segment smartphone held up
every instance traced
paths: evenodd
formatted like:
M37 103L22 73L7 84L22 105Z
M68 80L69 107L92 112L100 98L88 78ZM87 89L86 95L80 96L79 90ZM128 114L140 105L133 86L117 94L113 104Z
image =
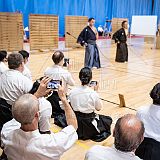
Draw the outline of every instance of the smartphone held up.
M60 87L58 86L62 86L62 81L60 80L52 80L47 84L47 88L50 89L56 90Z
M98 82L96 81L91 81L89 85L90 87L94 87L97 86Z

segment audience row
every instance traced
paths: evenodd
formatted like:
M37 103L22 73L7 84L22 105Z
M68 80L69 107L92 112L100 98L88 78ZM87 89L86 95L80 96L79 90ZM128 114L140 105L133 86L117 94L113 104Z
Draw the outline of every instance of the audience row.
M81 82L81 86L74 87L70 92L68 86L75 86L75 81L72 75L67 69L63 67L64 61L64 54L60 51L56 51L52 56L53 66L47 68L44 73L44 76L38 79L33 84L30 70L27 67L29 55L27 51L22 50L17 53L13 53L8 56L6 51L0 51L0 119L1 141L1 146L4 151L1 157L4 159L43 159L48 160L53 159L58 160L63 153L67 150L79 139L85 140L90 139L94 141L99 142L104 140L111 135L111 130L112 118L108 116L97 114L96 111L100 111L103 106L97 91L98 91L98 82L92 81L92 70L86 67L81 69L79 73L79 78ZM96 160L113 159L122 160L126 159L130 160L134 159L155 160L159 160L160 138L160 113L159 109L160 101L160 85L158 82L151 91L150 95L153 100L153 104L149 106L145 106L139 109L136 116L129 114L122 117L117 120L113 134L115 139L113 147L94 146L86 153L85 160ZM54 118L54 123L63 128L59 133L54 134L50 129L50 121L51 117ZM8 66L9 67L4 63L8 62Z

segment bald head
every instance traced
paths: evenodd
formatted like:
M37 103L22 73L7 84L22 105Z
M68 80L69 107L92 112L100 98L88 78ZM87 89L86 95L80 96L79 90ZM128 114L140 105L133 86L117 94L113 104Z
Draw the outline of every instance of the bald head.
M16 100L12 108L12 112L13 118L14 118L20 123L23 125L31 124L33 120L34 119L36 114L39 110L39 104L38 99L33 95L29 94L25 94L23 95Z
M52 56L52 59L53 61L56 65L60 63L64 58L64 54L60 51L56 51Z
M134 115L130 114L128 114L124 116L120 118L119 118L115 126L114 132L115 142L115 148L121 151L128 152L135 151L133 150L137 149L141 142L142 142L144 133L144 126L142 122Z

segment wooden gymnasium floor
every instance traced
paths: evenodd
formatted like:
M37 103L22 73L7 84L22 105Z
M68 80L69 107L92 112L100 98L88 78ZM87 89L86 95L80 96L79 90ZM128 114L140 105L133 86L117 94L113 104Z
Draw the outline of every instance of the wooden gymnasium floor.
M154 45L145 43L143 38L134 38L130 43L134 45L128 45L129 51L129 59L128 63L116 63L115 60L116 45L112 44L110 40L99 40L98 45L100 48L101 52L100 52L102 68L97 70L95 68L93 71L93 79L98 81L100 86L99 93L101 98L117 103L119 103L118 95L119 93L124 95L127 106L137 110L141 106L151 103L151 100L149 96L149 93L152 88L160 79L160 50L150 49ZM89 148L96 144L111 146L113 143L113 139L111 136L106 140L100 143L96 143L90 140L84 141L78 140L74 146L62 156L61 160L83 160L86 152ZM31 53L29 65L33 76L33 80L43 75L44 71L47 67L52 65L52 59L51 61L52 52L35 52ZM71 62L69 70L73 75L76 81L76 85L80 84L78 77L79 70L83 67L84 49L64 49L64 42L60 42L60 48L65 52L65 57L69 57ZM103 101L104 107L99 113L111 116L113 118L113 122L112 129L115 123L118 118L125 114L130 113L136 114L136 111L125 108L121 108L114 104ZM61 129L54 125L52 119L52 131L57 132ZM28 45L24 46L28 49Z

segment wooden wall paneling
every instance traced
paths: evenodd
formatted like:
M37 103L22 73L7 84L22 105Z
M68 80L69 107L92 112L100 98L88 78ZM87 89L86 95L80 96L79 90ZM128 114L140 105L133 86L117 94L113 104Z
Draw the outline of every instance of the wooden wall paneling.
M80 33L83 29L83 28L87 26L88 18L87 16L66 16L65 19L65 33L68 32L72 34L73 36L78 37ZM67 34L65 34L65 47L69 48L73 48L80 47L80 45L76 43L76 39L71 36Z
M59 39L58 32L58 16L54 15L47 15L35 14L31 14L29 18L30 26L30 49L32 50L49 49L51 50L54 49L58 48L58 43Z
M23 19L22 14L18 13L0 12L0 50L14 51L18 51L22 49L23 47Z

